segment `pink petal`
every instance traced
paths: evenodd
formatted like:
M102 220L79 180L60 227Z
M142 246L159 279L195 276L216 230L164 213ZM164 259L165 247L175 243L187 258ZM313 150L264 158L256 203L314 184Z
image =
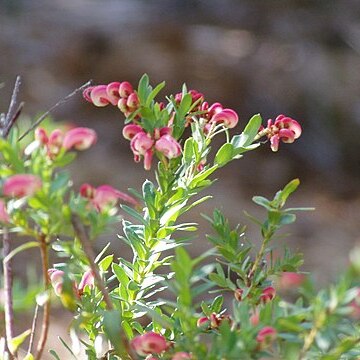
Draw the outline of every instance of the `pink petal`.
M93 288L95 284L95 281L93 273L89 268L83 275L77 289L78 289L79 296L80 295L82 295L84 291L85 287L86 286L90 286L88 287Z
M239 119L237 114L234 110L230 109L223 109L212 117L210 121L217 123L215 124L222 123L227 127L230 128L234 128L237 124Z
M87 101L91 103L93 103L93 102L90 95L92 90L96 87L94 86L89 86L91 87L87 87L83 92L83 96L85 99Z
M151 168L152 161L153 155L153 151L154 150L150 149L146 151L144 155L144 169L146 170L150 170Z
M146 151L152 148L154 142L149 135L144 132L138 132L132 139L130 143L130 146L132 150L135 155L143 155L147 152Z
M40 127L39 127L35 129L35 139L41 143L42 144L47 144L48 140L48 136L47 135L46 130Z
M20 198L26 196L30 196L34 194L38 190L42 187L42 183L39 177L34 175L28 174L17 174L19 175L14 175L5 180L3 187L3 193L5 196L16 197Z
M120 84L119 91L120 97L124 98L128 98L130 94L134 91L132 86L129 82L125 81Z
M280 129L278 134L280 139L285 143L293 143L295 140L294 136L294 132L289 129L287 129L283 128L285 129Z
M179 143L170 135L165 134L167 135L163 135L160 139L156 141L155 148L158 151L162 153L169 159L171 159L177 157L181 155L181 147Z
M168 346L165 338L160 334L158 334L153 332L149 332L142 335L136 337L131 341L131 345L138 355L143 356L150 354L158 354L166 350Z
M272 151L276 152L277 150L278 152L279 142L280 138L278 134L274 134L276 135L271 136L270 141Z
M105 85L98 85L93 88L90 93L90 97L92 102L95 106L102 107L107 106L110 102L110 100L107 94L107 86Z
M87 149L92 145L96 143L97 139L96 133L93 129L87 128L79 127L70 130L65 134L63 142L63 147L67 150L74 148L77 150L83 150Z
M120 98L119 92L120 82L112 82L108 84L106 88L107 97L111 103L112 105L116 106Z
M124 138L126 138L127 140L131 140L136 134L140 132L144 132L141 126L134 124L128 124L130 125L126 125L123 129L123 133L122 131Z

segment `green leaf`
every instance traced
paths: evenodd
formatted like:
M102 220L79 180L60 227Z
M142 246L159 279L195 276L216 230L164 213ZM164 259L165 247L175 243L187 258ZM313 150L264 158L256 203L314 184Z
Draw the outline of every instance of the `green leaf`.
M291 181L283 188L285 189L278 191L276 195L275 196L274 201L277 202L277 203L280 208L283 207L286 201L290 194L294 192L296 190L300 183L300 181L299 179L295 179Z
M140 213L139 213L134 209L126 205L122 204L121 206L121 210L122 209L131 216L135 219L139 221L142 224L146 226L148 223Z
M102 272L108 271L107 270L111 264L113 260L113 254L111 254L102 259L99 263L99 267Z
M255 137L257 134L262 123L262 119L260 114L255 114L249 121L242 134L241 133L241 138L237 138L235 142L236 144L236 148L241 147L245 147L253 143Z
M61 360L58 354L53 350L49 350L49 353L57 360Z
M141 78L139 82L138 89L138 93L139 99L141 104L144 104L146 101L148 92L149 84L149 78L147 74L144 74Z
M58 338L66 349L67 349L74 359L78 359L77 358L71 349L63 339L59 336L58 337Z
M58 190L67 186L70 178L68 173L66 172L61 172L57 174L51 184L50 189L50 193L56 192Z
M183 157L185 163L189 164L193 161L195 160L194 157L194 151L193 146L194 148L194 141L191 137L187 139L184 144Z
M128 284L130 280L126 273L122 267L115 263L113 263L112 265L112 269L115 276L116 274L117 280L118 278L119 283L126 287Z
M16 353L19 348L26 339L31 333L31 332L30 328L19 335L15 337L10 339L8 342L8 346L11 353Z
M104 331L107 337L108 338L118 354L123 354L124 350L122 342L122 326L121 328L122 318L120 312L117 310L113 310L104 312L103 323Z
M214 162L216 165L223 166L229 162L233 159L233 150L234 148L232 144L230 143L226 143L221 146L221 148L217 151Z
M296 215L294 214L281 214L279 224L282 225L287 225L295 222L296 220Z
M165 81L159 83L151 92L147 98L146 101L145 106L150 106L151 104L151 103L157 95L165 86Z
M271 202L267 199L265 197L259 196L254 196L252 199L253 202L269 210L272 209Z

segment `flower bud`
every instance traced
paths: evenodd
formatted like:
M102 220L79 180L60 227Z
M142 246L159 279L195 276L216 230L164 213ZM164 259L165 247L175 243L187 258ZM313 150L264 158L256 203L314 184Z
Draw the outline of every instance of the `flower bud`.
M266 326L259 331L256 338L257 342L261 343L265 345L268 345L276 339L277 334L276 330L272 327L268 326Z
M94 276L93 272L89 269L84 273L78 286L77 289L80 296L84 293L85 286L87 286L92 289L92 287L93 289L95 284L94 280Z
M129 116L126 114L130 114L129 107L127 105L127 100L124 98L120 98L117 105L120 111L125 114L126 118L127 117Z
M102 107L106 106L110 103L110 99L108 98L107 91L107 86L105 85L100 85L93 87L89 93L86 94L90 96L91 101L94 105L98 107ZM85 100L86 98L84 94Z
M149 332L142 335L136 337L131 341L131 345L137 354L141 356L145 356L149 354L158 354L162 352L167 349L168 345L166 339L160 334L153 332Z
M112 82L108 84L106 88L107 97L111 103L111 104L115 106L117 105L120 98L119 92L120 82Z
M91 199L94 197L96 191L94 187L87 183L83 183L85 184L82 184L79 191L81 196L86 198Z
M62 292L63 281L64 273L65 275L64 271L59 270L55 269L49 269L48 272L49 278L50 276L50 281L53 287L54 291L57 296L60 296Z
M134 92L132 85L129 82L125 81L126 82L122 82L119 87L119 93L120 97L124 98L128 98L130 94Z
M273 300L276 294L276 291L274 287L270 286L264 289L263 289L262 293L260 297L260 301L263 303L266 303Z
M73 148L77 150L83 150L87 149L91 146L96 143L97 139L96 133L93 129L82 127L79 127L72 129L65 134L63 142L63 146L67 151Z
M127 99L127 100L126 104L129 109L133 111L137 109L139 106L139 100L138 95L134 92L132 93L131 93Z
M44 128L38 127L37 129L36 127L34 134L35 138L39 143L44 145L48 143L48 137L46 132Z
M130 125L126 125L123 129L123 131L122 133L125 139L130 140L138 133L140 132L144 132L141 126L134 124L128 124Z
M83 96L85 100L91 103L93 103L92 99L91 98L91 91L96 87L94 86L90 86L86 88L83 92Z
M208 317L202 317L197 320L197 327L203 328L203 326L204 328L206 324L207 325L206 328L210 323L210 321Z
M27 174L17 174L19 175L14 175L6 179L3 185L3 195L7 196L20 198L26 196L31 196L42 187L42 183L39 177L35 175Z

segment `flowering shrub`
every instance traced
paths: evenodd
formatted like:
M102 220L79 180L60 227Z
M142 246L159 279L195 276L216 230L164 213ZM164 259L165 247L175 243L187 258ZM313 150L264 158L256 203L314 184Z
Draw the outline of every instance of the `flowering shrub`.
M212 185L214 173L220 168L269 141L272 150L277 152L280 142L291 143L301 136L301 124L289 117L280 115L263 126L260 114L254 115L247 124L240 120L237 113L219 103L209 104L202 93L183 87L182 92L167 97L167 103L154 100L165 84L150 86L148 77L143 75L136 90L128 81L87 87L83 93L86 100L97 107L116 106L126 120L122 135L129 141L135 162L143 161L146 171L155 168L156 184L146 179L140 191L123 192L108 184L95 187L89 184L74 189L69 173L63 169L75 159L76 152L88 149L98 141L95 131L87 128L74 128L64 132L58 129L50 132L40 126L35 130L33 141L23 149L17 128L13 126L0 140L0 169L1 179L0 218L3 240L5 330L1 353L4 359L18 358L26 345L26 360L43 358L49 328L51 303L59 299L64 307L74 315L71 325L72 338L79 337L88 359L173 359L211 360L230 359L356 359L360 358L359 295L360 256L358 249L351 254L351 265L331 288L317 291L308 276L299 270L303 262L301 254L285 249L282 256L275 256L277 230L296 221L295 212L305 208L286 208L286 201L299 185L299 179L292 180L271 199L255 195L252 200L266 211L264 220L249 217L258 225L262 241L259 249L246 237L245 227L232 227L219 209L215 209L212 216L204 215L214 231L207 236L212 250L192 259L186 250L187 237L179 237L179 232L197 232L197 223L182 223L179 217L210 197L197 196ZM36 310L31 329L19 335L15 334L11 261L19 252L38 247L42 261L43 290L36 295ZM98 254L94 254L93 245L99 235L120 221L122 229L119 238L123 246L132 249L133 259L115 258L109 244ZM76 356L71 347L63 339L66 360ZM212 145L214 137L224 136L225 142L216 150ZM12 240L16 236L26 236L26 243L17 247ZM58 263L49 264L49 252L60 259ZM244 130L232 136L229 130L239 126ZM50 350L54 359L61 359L55 351ZM41 327L37 316L42 311ZM290 290L292 302L285 295Z

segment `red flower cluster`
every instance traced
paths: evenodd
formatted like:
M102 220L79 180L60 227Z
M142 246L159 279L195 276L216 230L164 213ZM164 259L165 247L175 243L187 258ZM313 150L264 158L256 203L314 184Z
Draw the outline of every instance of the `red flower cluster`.
M83 94L84 98L89 102L99 107L103 107L110 104L118 107L124 114L127 117L135 111L139 106L139 99L131 84L125 81L126 82L112 82L107 85L101 85L93 86L86 88Z
M280 115L276 117L274 124L272 119L268 119L267 128L261 127L259 131L259 137L263 136L267 136L270 141L271 149L275 152L277 151L279 146L280 140L285 143L292 143L298 138L299 138L302 132L302 129L299 123L295 120L291 118L284 115Z
M155 129L153 134L146 133L140 125L132 124L124 126L123 132L123 136L130 141L130 147L133 152L135 161L138 163L143 155L144 159L144 168L148 171L151 167L152 159L155 150L161 153L170 160L181 155L181 146L171 135L172 129L169 127L164 127L160 129Z
M56 157L63 148L67 151L72 149L79 150L85 150L97 142L97 137L96 133L93 129L82 127L78 127L72 129L68 131L64 134L60 129L55 129L49 136L44 128L37 128L35 131L35 138L38 142L46 147L48 155L52 159Z

